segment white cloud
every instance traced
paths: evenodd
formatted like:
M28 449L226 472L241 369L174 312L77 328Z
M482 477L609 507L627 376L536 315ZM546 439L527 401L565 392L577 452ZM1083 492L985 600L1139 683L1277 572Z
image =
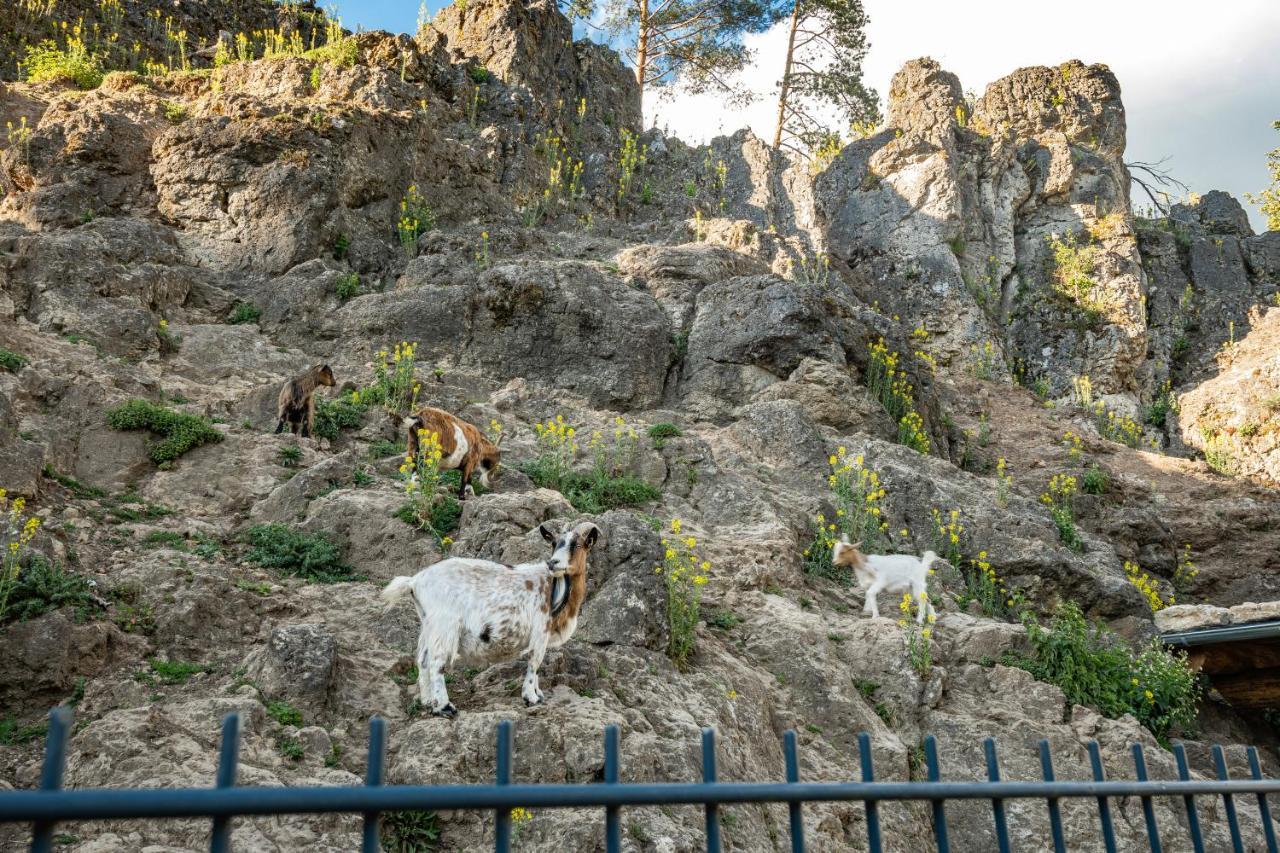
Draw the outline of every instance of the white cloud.
M884 94L893 73L908 59L928 55L959 76L964 87L980 93L987 84L1021 66L1057 64L1071 58L1108 64L1121 82L1129 125L1129 159L1152 161L1169 156L1168 166L1195 190L1225 189L1238 196L1266 185L1265 153L1280 144L1280 136L1270 126L1280 115L1280 3L1270 0L1228 0L1213 7L1188 0L1079 0L1071 4L1029 4L1024 0L985 0L981 3L957 3L951 0L905 3L900 0L864 0L870 19L870 50L865 67L867 82ZM776 112L776 87L785 52L785 23L767 33L747 38L758 57L755 65L741 79L763 98L746 108L732 108L714 95L678 96L668 102L646 97L647 119L696 144L747 125L765 140L771 138ZM1251 209L1256 228L1262 219Z

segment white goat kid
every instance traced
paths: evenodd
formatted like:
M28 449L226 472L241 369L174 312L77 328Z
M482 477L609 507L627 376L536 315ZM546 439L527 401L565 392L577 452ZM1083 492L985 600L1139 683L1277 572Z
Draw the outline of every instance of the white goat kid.
M856 545L842 541L835 544L832 559L834 565L851 567L861 588L865 590L866 601L863 612L875 617L879 616L877 597L881 591L898 592L910 592L912 600L917 608L917 621L923 623L927 614L933 616L935 612L927 594L927 577L930 566L938 557L933 551L927 551L919 558L911 554L864 555Z
M544 523L538 530L554 549L549 559L512 566L481 559L451 558L435 563L411 577L395 577L381 593L388 609L407 594L411 595L421 623L417 652L419 700L436 715L453 718L457 712L448 696L443 671L457 661L472 666L488 665L522 657L528 659L522 694L527 706L541 702L545 696L539 687L537 672L547 649L562 646L573 634L586 592L586 558L601 533L595 524L583 523L556 536Z

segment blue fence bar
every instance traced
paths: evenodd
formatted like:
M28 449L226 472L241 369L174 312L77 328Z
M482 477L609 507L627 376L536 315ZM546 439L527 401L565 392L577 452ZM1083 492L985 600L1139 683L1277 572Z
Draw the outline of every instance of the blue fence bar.
M1204 847L1197 809L1193 795L1189 794L1183 797L1188 823L1188 830L1192 841L1194 853L1204 853ZM1183 781L1190 780L1189 766L1185 752L1185 747L1181 744L1175 744L1174 753L1179 779Z
M613 725L604 730L604 784L519 785L512 782L513 725L506 720L497 727L495 785L390 786L384 784L385 722L378 718L371 720L368 767L364 787L245 788L234 785L240 724L233 715L224 720L215 788L63 790L62 773L71 721L69 709L57 709L51 716L40 789L0 792L0 822L32 823L32 851L49 851L56 823L98 819L212 818L211 850L230 850L232 817L255 815L321 813L360 813L364 815L363 851L378 851L378 814L398 810L492 810L495 815L495 850L510 850L512 808L605 808L606 850L620 850L619 812L624 807L663 805L701 806L705 809L707 851L721 850L720 805L739 803L786 803L790 809L792 853L804 851L803 802L863 802L866 808L869 851L883 849L877 804L883 801L926 801L933 805L934 836L940 853L949 853L945 800L986 800L992 803L999 849L1009 849L1009 829L1003 802L1010 799L1043 799L1049 807L1055 850L1064 848L1058 802L1071 798L1096 800L1106 849L1117 849L1108 797L1138 797L1142 801L1150 851L1161 850L1152 802L1154 797L1180 797L1188 810L1188 830L1198 851L1204 848L1193 796L1223 796L1233 847L1243 849L1236 803L1239 797L1255 797L1269 852L1279 853L1266 795L1280 793L1280 780L1264 778L1256 750L1249 749L1250 779L1230 780L1221 749L1214 752L1217 779L1191 780L1184 750L1175 747L1179 781L1149 780L1141 746L1132 747L1137 780L1105 781L1098 744L1088 744L1093 781L1056 780L1047 741L1040 744L1043 781L1001 781L996 743L989 738L984 744L988 781L942 782L935 740L925 738L926 782L875 782L870 735L857 736L862 781L801 783L795 733L784 734L785 782L718 782L715 730L704 729L702 740L703 780L699 783L620 783L619 730Z
M945 800L938 799L932 802L934 832L938 853L949 853L950 849L945 810ZM933 735L928 735L925 740L925 750L927 774L927 778L930 783L937 783L941 782L940 763L938 757L936 739Z
M240 733L240 717L235 714L229 714L224 719L221 733L218 768L215 785L221 790L235 786L238 761ZM231 816L215 816L212 824L210 847L211 853L228 853L231 849Z
M374 716L370 722L370 733L366 771L366 786L375 788L382 785L384 781L385 747L385 721L380 717ZM363 813L362 846L362 853L379 853L380 848L379 833L379 813L375 810L368 810Z
M1268 853L1278 853L1277 840L1265 792L1260 792L1256 795L1268 851ZM1247 751L1248 760L1250 765L1251 777L1255 780L1261 781L1263 777L1257 749L1251 745Z

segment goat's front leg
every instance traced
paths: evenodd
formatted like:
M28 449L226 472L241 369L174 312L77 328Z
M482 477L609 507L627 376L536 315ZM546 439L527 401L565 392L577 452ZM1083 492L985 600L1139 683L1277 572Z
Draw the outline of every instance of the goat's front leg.
M866 599L863 610L864 614L869 613L874 618L878 618L880 614L878 610L878 595L886 584L882 579L876 579L866 591Z
M285 418L281 417L278 420L277 426L275 430L275 434L280 434L284 429L286 422Z
M527 706L531 706L541 703L545 697L539 686L537 671L545 654L546 646L542 644L534 648L530 654L523 686L522 695Z

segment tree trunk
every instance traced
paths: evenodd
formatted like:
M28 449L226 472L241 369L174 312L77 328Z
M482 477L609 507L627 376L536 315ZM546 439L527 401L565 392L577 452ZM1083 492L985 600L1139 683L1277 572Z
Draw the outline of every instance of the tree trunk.
M636 76L640 89L641 102L643 106L643 95L645 84L645 78L647 70L647 53L650 34L649 25L649 5L648 0L639 0L639 20L637 50Z
M780 148L783 129L785 121L787 98L789 93L791 72L796 34L798 26L800 7L800 0L795 0L792 15L790 20L788 42L783 75L781 80L778 107L778 115L773 144L775 150Z

